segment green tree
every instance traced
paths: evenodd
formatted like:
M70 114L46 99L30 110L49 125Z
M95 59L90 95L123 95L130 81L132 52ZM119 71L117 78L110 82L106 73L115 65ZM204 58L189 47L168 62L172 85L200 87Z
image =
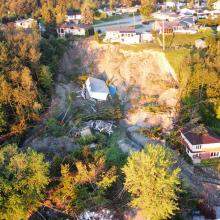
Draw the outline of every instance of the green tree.
M128 159L127 163L122 169L125 175L125 182L124 184L126 188L131 194L131 201L130 203L132 207L139 208L144 213L142 214L152 220L156 220L167 219L173 215L176 210L178 210L177 201L177 192L180 190L179 187L180 182L179 179L180 168L172 169L170 168L174 163L172 153L166 148L160 145L148 145L140 152L136 152L131 155Z
M141 8L140 10L141 14L143 17L145 19L150 16L150 15L153 11L155 7L156 3L156 1L154 0L141 0Z
M112 166L109 168L106 166L104 157L100 155L92 155L88 147L84 147L82 151L82 158L74 163L73 166L67 165L61 165L61 175L58 186L50 191L50 200L55 204L57 208L62 209L67 212L71 214L77 212L81 212L83 209L92 207L90 205L102 205L107 202L106 195L106 190L108 190L116 180L116 167ZM75 170L70 170L70 167L75 167Z
M52 87L53 81L52 73L51 72L49 67L45 65L42 65L38 74L38 77L39 83L42 88L43 89L47 91L50 91Z
M122 0L123 4L128 7L131 7L133 3L133 0Z
M45 163L43 155L29 149L26 153L24 152L20 152L15 145L8 145L1 148L0 151L0 170L1 174L0 181L0 218L8 220L14 219L19 220L23 219L27 219L29 214L34 211L40 206L40 202L44 197L44 191L49 182L48 173L48 163Z
M82 23L87 24L91 24L93 23L94 15L94 10L97 6L96 5L93 1L89 0L85 0L81 7Z
M109 7L112 11L113 10L116 4L116 0L109 0Z

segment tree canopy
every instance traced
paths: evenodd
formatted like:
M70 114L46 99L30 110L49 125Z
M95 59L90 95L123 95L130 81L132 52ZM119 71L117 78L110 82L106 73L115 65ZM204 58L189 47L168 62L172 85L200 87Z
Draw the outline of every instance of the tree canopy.
M44 191L49 182L48 173L48 163L44 163L44 156L34 151L29 149L26 153L19 151L15 145L8 145L1 148L0 151L0 170L1 174L0 181L0 218L8 220L15 219L27 219L27 216L31 214L31 212L36 210L40 206L39 202L44 198Z
M174 162L172 153L166 148L162 146L158 145L146 145L143 151L132 153L128 160L127 164L122 169L125 175L125 181L124 185L127 190L131 195L131 200L130 205L141 210L144 216L148 217L149 219L156 220L166 219L172 216L178 208L177 199L178 199L177 192L180 190L179 187L180 182L179 179L180 168L173 169L172 166Z

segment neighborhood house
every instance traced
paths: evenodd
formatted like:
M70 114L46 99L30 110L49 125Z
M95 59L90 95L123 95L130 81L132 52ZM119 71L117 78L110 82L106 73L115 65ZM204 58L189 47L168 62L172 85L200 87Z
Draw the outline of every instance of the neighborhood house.
M90 77L86 80L86 89L90 97L99 100L103 100L101 101L107 100L107 98L109 94L109 90L105 82L105 81L96 78Z
M73 10L68 10L66 17L66 22L73 22L77 24L79 24L80 21L82 17L80 11L81 10L75 10L71 9Z
M190 156L194 163L199 162L202 160L207 159L220 157L220 137L216 135L212 130L207 129L207 132L202 134L198 134L192 130L190 129L183 129L181 132L181 136L184 144L186 147L186 153Z
M134 28L132 27L123 27L125 28L119 27L121 28L108 28L106 31L106 35L104 39L104 42L109 42L113 43L116 42L124 44L139 44L141 41L141 35L138 33L136 33Z
M86 35L86 30L90 29L91 27L90 25L82 24L68 23L66 23L62 24L57 30L57 32L60 38L64 37L69 34L69 35L73 35L84 36Z
M24 19L15 21L15 25L17 28L21 27L19 28L29 29L27 28L32 28L33 24L38 22L35 22L37 21L31 18L27 18L29 19Z
M153 25L153 30L158 31L160 35L161 34L163 33L163 29L164 29L164 33L172 33L179 30L182 30L187 27L185 24L181 24L180 22L176 21L168 22L170 21L155 21Z

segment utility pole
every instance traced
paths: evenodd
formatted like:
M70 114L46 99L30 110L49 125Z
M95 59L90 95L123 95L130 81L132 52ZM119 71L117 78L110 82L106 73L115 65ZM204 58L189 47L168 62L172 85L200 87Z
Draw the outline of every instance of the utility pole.
M165 51L165 34L164 31L165 33L164 21L163 19L162 23L163 35L163 51Z
M133 18L134 28L136 24L135 17L135 13L133 11Z

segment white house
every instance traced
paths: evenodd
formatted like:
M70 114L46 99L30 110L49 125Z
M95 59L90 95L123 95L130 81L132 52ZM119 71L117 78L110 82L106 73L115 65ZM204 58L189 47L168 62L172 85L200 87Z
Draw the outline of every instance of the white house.
M213 8L216 10L220 10L220 1L217 1L213 3Z
M36 24L37 22L37 21L31 18L27 18L29 19L24 19L15 21L15 26L18 28L24 28L25 29L32 28L33 24Z
M69 23L66 23L62 24L57 30L57 34L58 32L59 37L62 37L60 38L67 36L65 35L70 35L85 36L86 34L86 30L92 27L90 25L82 24Z
M141 41L144 42L152 42L153 40L153 35L149 32L143 32L141 35Z
M182 129L181 134L182 140L186 148L186 153L192 158L193 162L200 162L200 160L215 158L220 157L220 137L216 135L212 130L207 129L207 132L202 134L203 133L198 134L194 131L191 129Z
M112 43L116 42L124 44L137 44L141 43L141 36L140 34L135 32L135 28L131 27L119 27L114 28L114 27L112 28L108 28L106 31L106 35L104 39L104 42L108 42Z
M70 9L72 10L68 10L67 12L66 19L65 18L66 22L73 22L77 24L79 23L82 17L81 14L80 10Z
M176 3L177 2L168 0L164 3L165 5L165 6L169 8L172 8L176 7Z
M90 97L99 100L107 100L107 98L109 94L109 90L105 82L105 81L96 78L90 77L86 80L86 88L88 93Z

